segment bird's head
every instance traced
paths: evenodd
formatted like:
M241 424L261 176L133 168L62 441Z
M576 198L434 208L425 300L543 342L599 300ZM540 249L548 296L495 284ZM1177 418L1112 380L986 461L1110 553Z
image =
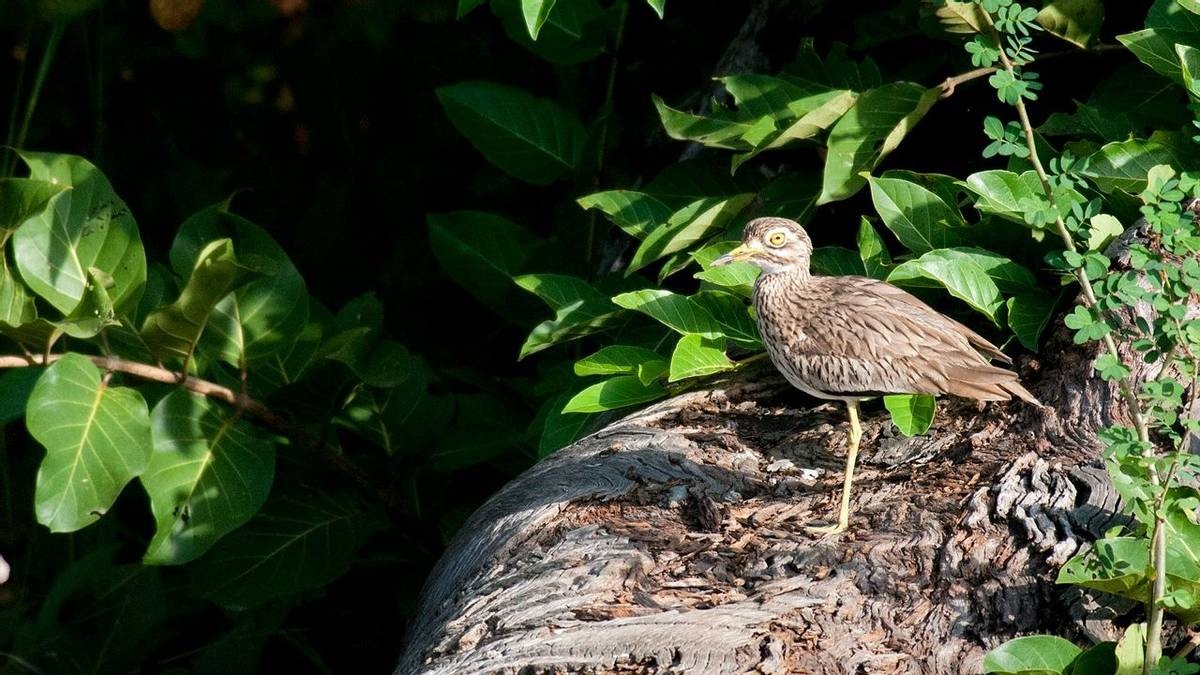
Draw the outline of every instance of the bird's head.
M792 220L778 217L764 217L749 221L744 230L741 245L710 263L715 266L744 261L757 266L766 274L800 269L807 274L813 247L809 237L801 225Z

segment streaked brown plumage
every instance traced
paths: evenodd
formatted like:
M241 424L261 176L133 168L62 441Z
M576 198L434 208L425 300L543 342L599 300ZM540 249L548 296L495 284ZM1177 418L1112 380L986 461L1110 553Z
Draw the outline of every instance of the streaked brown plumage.
M763 268L752 294L759 330L771 360L791 384L815 397L846 401L851 419L851 447L838 526L817 529L827 533L841 531L847 525L849 493L858 441L857 404L863 399L886 394L949 394L986 401L1009 400L1013 395L1040 407L1034 396L1021 385L1015 373L991 364L991 359L1012 363L996 346L963 325L939 313L906 291L878 280L856 276L815 276L810 273L811 241L799 223L784 218L759 218L746 225L742 245L713 264L743 260Z

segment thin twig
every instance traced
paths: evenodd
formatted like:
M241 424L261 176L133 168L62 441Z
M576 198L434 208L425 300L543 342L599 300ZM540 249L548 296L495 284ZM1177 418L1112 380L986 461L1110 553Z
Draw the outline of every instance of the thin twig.
M1000 68L994 66L977 68L955 76L946 78L940 85L944 90L940 97L944 99L953 95L957 86L966 82L991 75ZM1127 51L1123 44L1099 44L1089 48L1059 51L1044 54L1032 62L1040 62L1062 57L1083 54L1096 54L1113 51Z
M279 433L318 453L340 472L377 496L387 505L392 506L388 490L349 460L337 449L313 437L301 427L246 394L216 383L164 368L111 356L82 355L98 367L110 372L120 372L143 380L180 386L196 394L222 401L245 413L262 425ZM51 364L63 358L66 354L28 354L24 355L0 355L0 369L43 366Z

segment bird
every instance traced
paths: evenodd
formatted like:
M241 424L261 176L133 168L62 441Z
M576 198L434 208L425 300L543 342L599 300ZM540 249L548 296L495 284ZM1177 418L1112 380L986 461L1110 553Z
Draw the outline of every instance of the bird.
M859 422L859 402L887 394L953 395L983 401L1008 401L1014 396L1040 408L1041 404L1020 382L1015 372L992 364L993 359L1011 365L1011 359L995 345L962 324L934 310L915 296L886 282L862 276L819 276L811 273L812 241L803 227L792 219L762 216L746 224L740 245L712 261L713 267L744 261L762 269L753 286L752 301L760 336L772 363L792 386L816 398L845 402L849 416L848 449L840 507L835 523L805 528L816 535L835 535L848 529L852 482L862 431Z

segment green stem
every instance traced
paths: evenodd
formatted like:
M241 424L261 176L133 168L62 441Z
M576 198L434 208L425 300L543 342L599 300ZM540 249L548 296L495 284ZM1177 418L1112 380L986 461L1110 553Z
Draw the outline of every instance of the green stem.
M1147 601L1147 632L1143 673L1149 675L1162 654L1161 633L1163 610L1160 601L1165 592L1165 530L1161 519L1157 514L1152 539L1152 563L1156 572L1154 583ZM1023 99L1018 97L1015 105L1029 153L1029 159L1038 177L1044 193L1053 208L1055 203L1053 191L1048 175L1038 156L1033 128ZM1154 456L1145 419L1140 403L1127 381L1123 380L1118 385L1120 393L1127 406L1140 442ZM1017 78L1014 65L1006 52L1000 36L991 21L990 15L986 15L989 30L997 48L1002 66L1012 77ZM1081 287L1085 306L1095 312L1099 305L1085 270L1076 268L1075 275ZM1077 247L1062 217L1056 215L1055 224L1058 233L1067 251L1076 252ZM1118 362L1122 362L1115 341L1110 333L1103 338L1105 350ZM1148 470L1150 483L1157 488L1162 484L1156 469L1151 465Z
M53 25L36 74L34 79L20 127L11 145L17 150L23 150L26 139L42 89L57 51L65 26L64 22L58 22ZM10 176L15 166L15 156L11 158L6 174Z
M15 163L15 153L13 147L16 130L18 111L17 103L20 99L21 91L23 90L28 61L28 42L24 47L25 53L19 60L18 70L14 90L11 99L11 104L5 140L5 153L3 161L0 165L3 169L3 176L7 177L11 175L10 163Z

